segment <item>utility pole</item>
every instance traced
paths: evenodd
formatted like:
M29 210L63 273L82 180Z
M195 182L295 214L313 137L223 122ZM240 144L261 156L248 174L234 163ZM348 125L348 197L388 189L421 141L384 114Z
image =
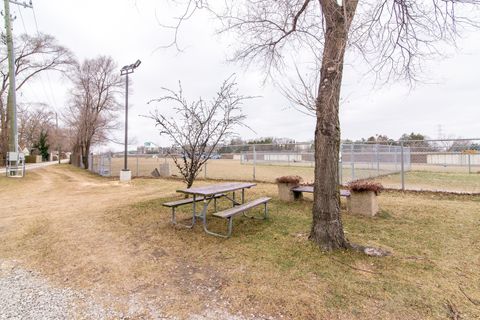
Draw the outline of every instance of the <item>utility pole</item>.
M61 150L60 149L60 141L59 136L58 119L58 114L59 113L55 112L56 118L56 139L57 143L58 157L58 164L61 164L60 155Z
M23 155L19 155L18 144L17 114L16 105L15 63L13 39L11 21L10 6L10 2L25 7L32 8L32 3L27 4L26 2L21 3L13 0L4 0L4 13L6 33L7 50L9 69L9 89L7 101L7 113L9 132L9 144L8 142L9 153L13 153L8 158L7 168L8 176L16 176L18 171L19 162L20 158L23 158ZM22 175L23 177L23 170Z

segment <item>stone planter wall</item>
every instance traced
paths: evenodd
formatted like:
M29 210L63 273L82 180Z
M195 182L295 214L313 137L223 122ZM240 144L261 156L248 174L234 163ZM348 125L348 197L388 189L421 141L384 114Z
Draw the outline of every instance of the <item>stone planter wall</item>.
M291 189L298 186L300 184L296 183L277 183L279 196L279 199L283 201L294 201L294 200L302 198L302 197L301 193L296 199L295 196Z
M377 196L374 191L357 192L351 191L351 195L348 197L347 204L348 212L352 214L368 216L374 216L378 213L379 209L378 205Z

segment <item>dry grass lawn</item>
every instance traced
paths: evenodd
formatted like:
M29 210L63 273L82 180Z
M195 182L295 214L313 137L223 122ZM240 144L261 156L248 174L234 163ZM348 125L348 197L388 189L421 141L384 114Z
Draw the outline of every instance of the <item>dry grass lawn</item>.
M275 184L261 184L246 193L249 198L265 195L272 196L269 221L256 221L241 217L235 219L233 237L227 240L207 236L199 225L191 231L170 226L170 210L160 204L177 196L174 191L183 185L177 180L138 179L127 185L94 176L68 166L58 166L29 172L25 180L0 179L0 258L20 260L25 266L37 270L59 285L91 290L102 296L111 295L128 299L134 296L145 309L144 316L148 318L148 308L162 309L165 314L185 318L208 309L225 309L232 313L252 314L295 319L452 319L452 308L465 319L480 318L480 196L463 196L386 192L379 197L382 214L372 219L344 214L343 218L347 235L352 242L382 247L392 251L394 255L384 258L373 258L350 252L323 253L307 239L311 217L311 199L289 204L277 201ZM225 227L225 221L211 218L212 228L219 230ZM183 208L179 217L187 218L189 208ZM118 304L120 310L126 306Z
M417 171L406 172L405 179L406 188L413 190L425 190L438 191L455 192L480 193L480 173L451 172ZM384 186L392 188L398 188L401 184L401 177L398 173L394 175L385 176L378 179Z

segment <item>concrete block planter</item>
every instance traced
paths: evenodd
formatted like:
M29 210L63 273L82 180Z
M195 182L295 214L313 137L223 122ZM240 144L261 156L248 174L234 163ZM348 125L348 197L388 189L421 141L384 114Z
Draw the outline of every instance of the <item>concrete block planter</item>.
M377 196L374 191L366 191L358 192L352 191L348 198L347 203L348 212L352 214L368 216L374 216L378 213L379 209L378 205Z
M349 213L359 215L369 216L371 217L376 215L379 211L377 196L383 190L383 186L381 184L370 181L354 181L348 185L351 193L347 201L347 208Z
M276 181L278 188L278 192L279 198L281 201L285 201L290 202L302 198L302 194L296 195L290 190L293 188L299 186L301 181L302 181L302 178L298 176L284 176L276 179Z

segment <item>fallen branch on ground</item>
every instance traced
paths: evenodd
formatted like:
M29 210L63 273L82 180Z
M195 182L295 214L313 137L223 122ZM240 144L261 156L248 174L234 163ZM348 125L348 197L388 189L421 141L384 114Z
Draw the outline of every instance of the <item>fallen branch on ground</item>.
M466 294L466 293L460 285L458 285L459 289L462 293L470 302L476 306L479 306L480 305L480 301L476 300L477 299L472 299L471 297Z

